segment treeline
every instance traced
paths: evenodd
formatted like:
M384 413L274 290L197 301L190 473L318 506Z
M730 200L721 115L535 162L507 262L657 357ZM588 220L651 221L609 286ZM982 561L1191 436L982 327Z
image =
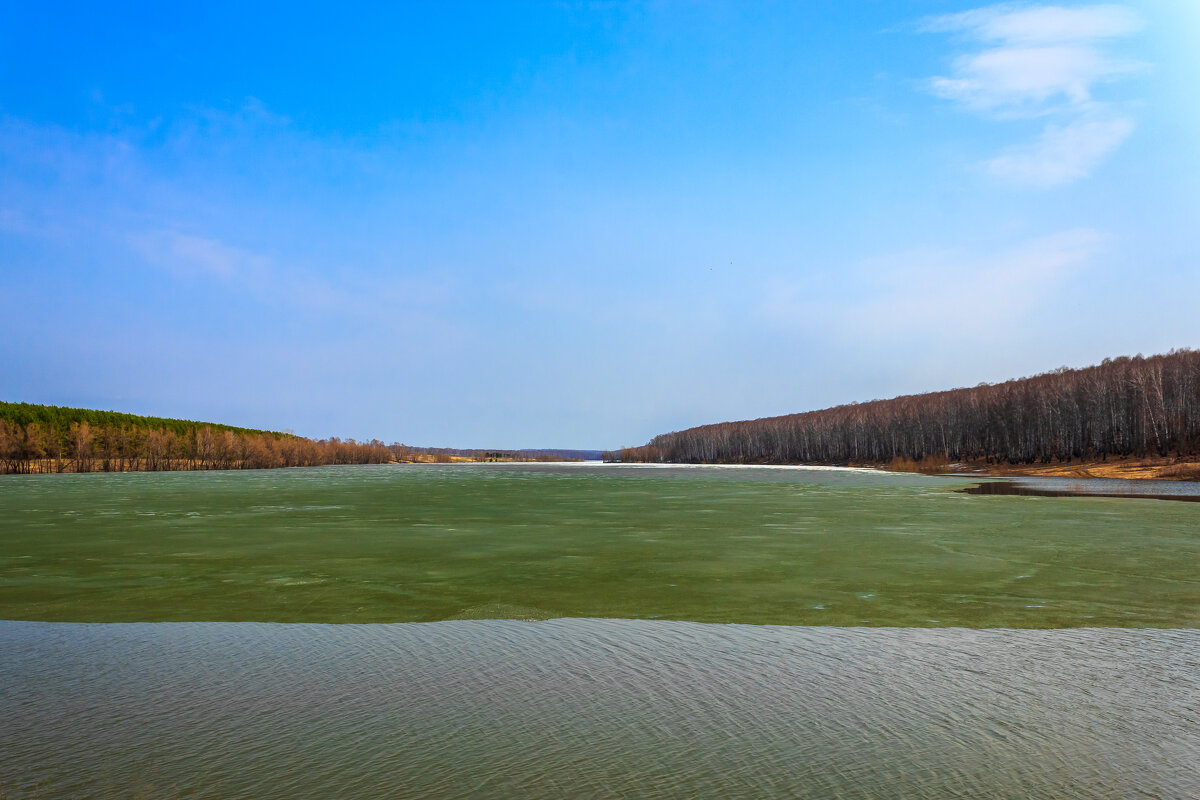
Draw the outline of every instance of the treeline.
M86 423L93 428L134 428L161 429L182 436L193 430L206 426L215 432L231 431L237 434L268 434L281 437L287 434L206 422L136 415L120 412L24 403L0 402L0 420L23 426L30 423L36 423L45 428L65 430L72 424Z
M493 450L422 447L373 440L366 442L335 438L314 440L283 432L268 431L204 422L144 416L116 412L0 401L0 473L253 469L344 464L413 463L448 463L466 461L553 461L600 457L599 451L538 450Z
M542 462L601 460L602 450L555 449L540 449L528 448L511 450L495 449L472 449L437 447L422 447L397 445L396 448L404 448L402 452L413 455L430 456L446 461L452 460ZM407 460L399 457L398 460Z
M918 462L931 457L956 462L1027 464L1130 457L1200 456L1200 351L1181 349L1160 356L1107 358L1100 365L1081 369L1062 369L1030 378L856 404L770 418L708 425L656 436L647 445L606 453L606 460L689 463L804 463L819 464L886 463L900 459Z
M251 469L338 464L386 463L395 459L393 450L378 440L363 443L335 438L316 440L280 433L215 424L90 410L17 403L0 403L0 473Z
M518 449L514 450L425 447L394 444L389 446L398 462L431 463L486 462L550 462L600 460L603 451L556 449Z

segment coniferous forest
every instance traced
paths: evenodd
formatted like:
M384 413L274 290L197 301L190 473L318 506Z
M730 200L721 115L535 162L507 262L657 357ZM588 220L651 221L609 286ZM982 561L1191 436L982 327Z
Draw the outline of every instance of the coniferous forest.
M1100 365L1079 369L1066 368L1024 379L839 406L828 409L753 420L706 425L656 436L648 444L605 454L610 460L687 463L750 463L863 464L933 458L957 462L982 462L994 464L1045 464L1070 461L1104 461L1111 457L1200 456L1200 351L1180 349L1164 355L1106 358Z

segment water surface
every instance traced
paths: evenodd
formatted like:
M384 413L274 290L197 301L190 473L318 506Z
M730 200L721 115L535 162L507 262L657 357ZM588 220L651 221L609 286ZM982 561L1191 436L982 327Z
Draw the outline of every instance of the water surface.
M1200 748L1200 506L1093 497L979 496L959 492L976 481L846 470L531 465L413 466L216 473L12 476L0 480L0 618L47 621L0 622L0 796L12 798L449 798L492 797L1195 798Z
M1048 628L1077 626L1194 627L1200 617L1200 505L1123 499L971 496L958 492L976 480L834 469L487 464L342 467L268 471L5 476L0 485L0 619L113 622L133 621L407 622L471 618L605 617L832 626L946 626Z
M205 623L103 625L0 622L0 785L10 797L305 798L643 797L1038 798L1195 798L1200 789L1200 632L1192 630L1021 630L798 628L619 620L491 621L389 625L305 625Z

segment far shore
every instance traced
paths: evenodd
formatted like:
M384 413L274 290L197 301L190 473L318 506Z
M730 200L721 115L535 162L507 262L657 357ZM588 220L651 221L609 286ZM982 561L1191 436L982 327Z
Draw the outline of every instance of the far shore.
M1200 481L1200 457L1116 457L1106 460L1086 460L1052 463L1019 464L976 462L953 462L943 458L927 458L920 461L899 458L889 462L854 462L838 465L795 462L787 463L657 462L622 461L607 462L667 467L676 466L730 466L770 468L795 467L814 469L850 469L975 477L1053 477L1057 478L1183 481Z

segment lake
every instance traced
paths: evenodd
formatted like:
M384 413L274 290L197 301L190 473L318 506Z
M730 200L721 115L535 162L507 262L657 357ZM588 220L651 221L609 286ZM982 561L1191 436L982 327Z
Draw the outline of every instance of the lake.
M1110 498L975 496L960 493L974 480L833 469L481 464L317 468L274 471L7 476L0 483L0 619L95 622L144 621L398 622L481 617L598 617L792 625L1016 627L1191 627L1200 622L1200 508L1196 504Z
M0 483L0 717L0 796L189 798L468 797L1197 797L1200 750L1200 504L1148 500L963 494L974 480L831 469L482 464L340 467L256 472L10 476Z

